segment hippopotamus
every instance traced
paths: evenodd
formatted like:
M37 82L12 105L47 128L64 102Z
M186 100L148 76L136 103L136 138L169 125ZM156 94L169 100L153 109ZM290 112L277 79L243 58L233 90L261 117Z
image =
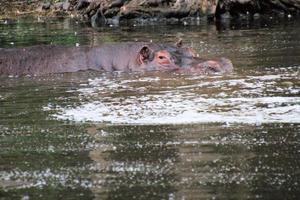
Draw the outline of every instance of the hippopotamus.
M199 57L191 47L184 47L181 41L175 44L158 44L150 42L131 42L112 44L107 44L97 47L79 46L81 47L67 47L47 45L22 48L0 49L0 75L12 76L33 75L42 75L54 73L58 73L75 72L85 70L96 70L132 72L135 71L171 71L203 74L220 73L227 73L233 71L233 66L230 60L225 58L206 60Z

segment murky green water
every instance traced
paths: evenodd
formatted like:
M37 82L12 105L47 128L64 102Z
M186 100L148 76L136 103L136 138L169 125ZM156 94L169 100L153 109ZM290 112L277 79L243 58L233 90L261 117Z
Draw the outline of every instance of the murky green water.
M135 74L86 72L38 77L0 78L0 199L299 199L300 193L300 23L295 21L283 22L255 22L251 24L233 24L218 29L213 25L186 26L110 27L94 30L87 25L71 20L36 20L27 19L18 21L0 21L0 48L41 44L84 45L99 45L106 42L135 41L173 42L179 34L204 57L224 56L230 58L235 66L235 73L225 76L201 76L160 73Z

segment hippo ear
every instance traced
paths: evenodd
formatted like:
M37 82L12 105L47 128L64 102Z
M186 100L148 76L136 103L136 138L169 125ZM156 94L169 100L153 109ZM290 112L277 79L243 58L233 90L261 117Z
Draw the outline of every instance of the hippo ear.
M152 54L153 54L153 51L147 46L143 46L140 50L138 54L138 56L137 60L139 64L142 64L146 62L150 59Z

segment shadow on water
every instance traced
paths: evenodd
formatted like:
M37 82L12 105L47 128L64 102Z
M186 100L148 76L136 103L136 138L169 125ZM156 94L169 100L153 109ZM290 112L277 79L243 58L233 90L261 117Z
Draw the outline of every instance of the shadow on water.
M97 32L85 25L72 20L60 20L39 21L22 20L8 23L0 22L0 48L41 44L86 45L94 46L107 42L129 41L136 40L145 41L174 42L178 33L186 37L186 42L192 45L203 57L226 56L234 61L235 73L225 76L200 76L160 73L133 74L86 72L38 77L0 78L0 199L202 199L297 199L300 195L300 162L300 103L299 56L300 48L299 27L297 23L258 25L238 27L232 24L226 27L217 27L211 25L189 26L174 26L124 27L102 28Z

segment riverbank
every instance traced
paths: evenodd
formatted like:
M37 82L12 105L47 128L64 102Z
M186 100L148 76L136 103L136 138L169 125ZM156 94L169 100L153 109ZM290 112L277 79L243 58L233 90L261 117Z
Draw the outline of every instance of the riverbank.
M275 1L269 0L262 1L256 0L168 0L50 0L46 1L38 0L14 0L10 1L4 0L0 2L0 18L12 18L25 15L29 15L46 16L50 17L55 16L76 17L90 21L91 25L95 27L106 25L118 25L129 21L140 24L153 24L157 23L178 24L195 24L201 21L208 21L234 19L250 20L260 18L288 18L299 17L300 11L300 0L279 0Z
M22 16L40 16L51 17L64 16L66 17L78 15L76 13L76 9L74 9L74 5L76 5L76 1L72 1L72 5L70 1L60 0L49 0L45 1L41 0L13 0L9 1L7 0L4 0L0 1L0 19L13 19Z

